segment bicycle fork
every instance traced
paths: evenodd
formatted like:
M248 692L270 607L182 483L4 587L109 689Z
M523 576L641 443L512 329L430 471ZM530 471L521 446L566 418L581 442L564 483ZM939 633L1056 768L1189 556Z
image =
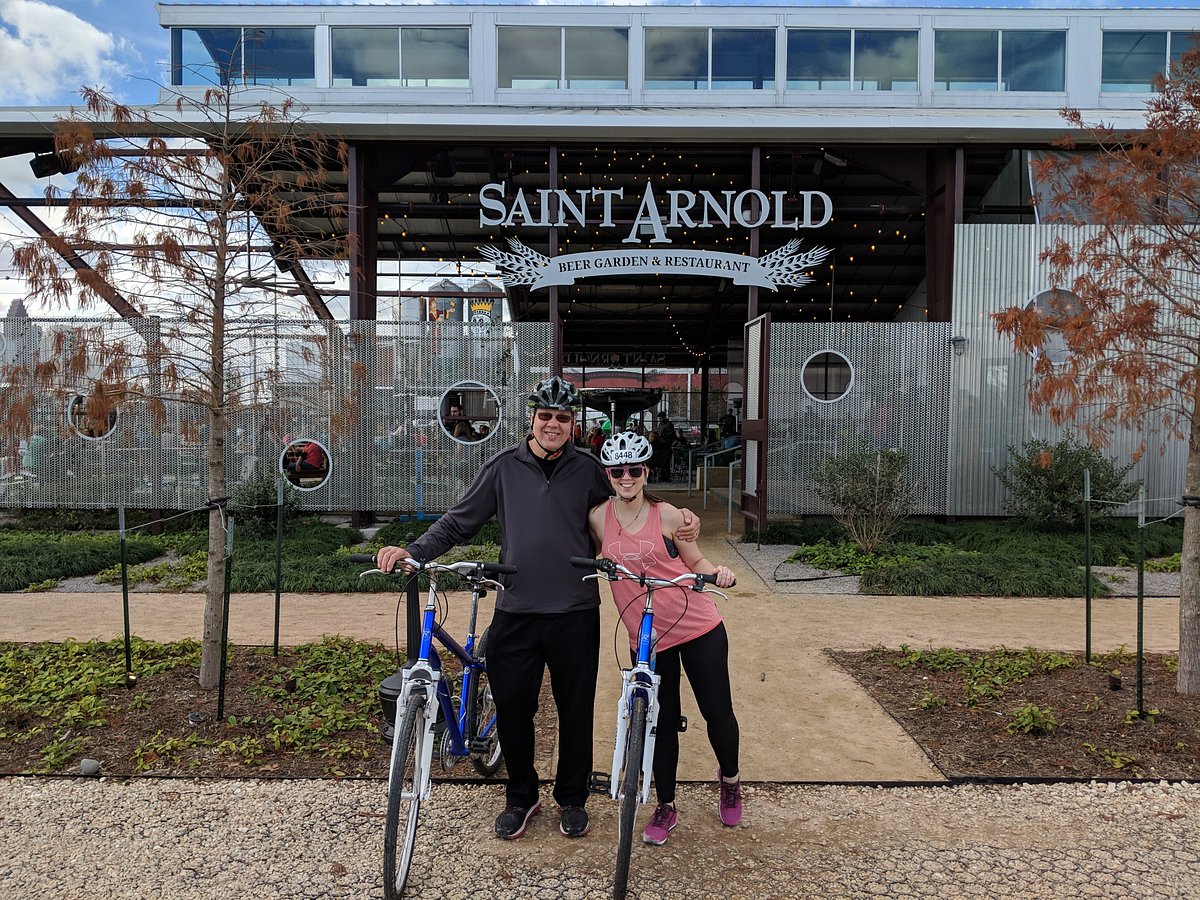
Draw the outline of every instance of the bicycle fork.
M409 700L415 693L423 693L425 697L422 726L421 757L419 762L414 760L414 765L420 765L420 783L413 786L420 800L429 800L431 793L431 769L434 739L434 725L439 707L437 695L441 672L428 664L427 660L418 660L411 668L405 670L400 694L397 700L391 763L389 773L395 770L395 754L404 752L399 739L401 731L401 718L406 712Z
M639 803L647 803L649 798L659 710L658 693L661 676L643 665L629 670L622 670L622 689L617 722L609 792L612 799L618 799L623 781L622 771L633 697L638 690L645 695L647 702L647 734L644 744L639 782Z

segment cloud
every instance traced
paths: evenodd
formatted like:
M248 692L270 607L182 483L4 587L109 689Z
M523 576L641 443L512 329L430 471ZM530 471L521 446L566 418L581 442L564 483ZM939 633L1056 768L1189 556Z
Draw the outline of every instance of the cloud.
M0 106L60 101L84 84L93 85L111 81L121 56L125 52L124 41L104 32L63 8L38 0L0 0Z

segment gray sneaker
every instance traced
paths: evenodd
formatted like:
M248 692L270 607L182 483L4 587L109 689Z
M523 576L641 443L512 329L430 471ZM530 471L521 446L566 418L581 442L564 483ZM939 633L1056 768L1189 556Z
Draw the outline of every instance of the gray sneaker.
M515 805L508 805L495 822L495 832L498 837L508 840L516 839L523 835L531 818L539 813L541 808L540 802L535 802L533 806L527 808Z

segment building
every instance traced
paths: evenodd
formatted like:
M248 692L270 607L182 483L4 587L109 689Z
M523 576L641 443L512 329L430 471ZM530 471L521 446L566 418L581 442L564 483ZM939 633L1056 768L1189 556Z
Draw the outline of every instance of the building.
M745 388L746 514L755 517L824 511L805 478L822 459L860 440L906 449L926 489L921 511L942 516L1001 513L1001 488L990 472L1012 443L1057 432L1027 410L1023 394L1030 366L992 332L989 313L1032 300L1049 286L1037 255L1048 234L1031 199L1030 162L1067 131L1059 110L1071 106L1123 129L1139 127L1155 75L1186 50L1200 29L1196 12L1183 9L970 9L922 7L689 7L162 4L159 19L169 35L171 75L163 100L221 83L270 100L283 92L307 106L306 121L347 141L351 245L350 319L379 319L380 267L437 259L504 276L514 324L549 323L550 347L523 350L526 368L574 372L571 360L609 357L629 368L722 369ZM1156 498L1179 493L1183 469L1174 445L1140 467ZM0 134L0 152L45 150L45 138L10 120ZM331 223L296 216L292 235L322 232ZM1131 434L1114 444L1113 455L1128 455L1139 439Z

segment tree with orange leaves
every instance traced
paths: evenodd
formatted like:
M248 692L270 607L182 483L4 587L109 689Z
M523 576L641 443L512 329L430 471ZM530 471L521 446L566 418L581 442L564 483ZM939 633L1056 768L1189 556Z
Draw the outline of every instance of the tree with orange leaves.
M346 217L344 146L307 128L289 97L273 105L262 88L215 85L203 90L177 92L174 104L132 109L99 90L83 90L84 106L57 122L54 150L65 171L75 173L69 193L48 189L48 204L63 208L58 229L22 239L13 257L32 299L52 309L76 311L113 306L123 319L58 332L53 348L34 348L0 372L0 428L11 441L49 418L37 405L58 394L77 398L89 421L106 427L121 404L137 401L162 424L168 402L192 409L189 439L201 442L206 460L209 533L200 687L217 687L222 647L228 486L225 468L230 412L254 403L265 407L278 403L279 360L252 379L239 372L237 354L245 355L247 339L265 328L265 315L295 302L286 292L295 283L278 277L279 269L297 270L301 258L345 259L345 242L304 233L292 227L293 216L330 221ZM298 209L296 197L310 191L312 199ZM314 340L313 356L324 352Z
M1144 130L1120 134L1107 125L1086 123L1077 109L1063 112L1076 134L1060 144L1065 152L1037 162L1036 173L1045 187L1039 198L1051 221L1078 226L1060 233L1042 254L1054 288L1051 301L1042 308L1009 308L995 315L998 332L1009 337L1018 351L1035 353L1036 361L1028 393L1033 408L1048 412L1055 423L1075 423L1098 447L1118 427L1138 430L1151 412L1172 436L1188 440L1185 495L1200 498L1200 49L1191 49L1173 64L1168 77L1158 77L1155 96L1147 103ZM1180 614L1180 654L1177 691L1200 695L1200 508L1189 506L1184 511ZM1054 343L1066 352L1044 352Z

